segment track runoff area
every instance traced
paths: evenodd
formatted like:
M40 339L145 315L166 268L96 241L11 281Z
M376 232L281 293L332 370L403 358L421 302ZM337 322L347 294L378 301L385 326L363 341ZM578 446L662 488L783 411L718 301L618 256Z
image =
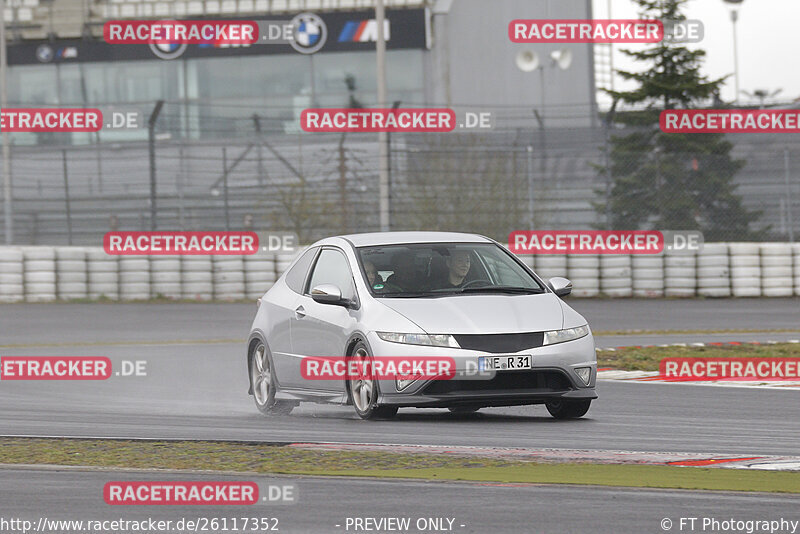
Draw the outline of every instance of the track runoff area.
M343 477L341 492L352 476L385 480L397 485L445 480L448 486L469 483L481 486L474 498L493 499L497 488L513 488L516 493L546 483L556 494L559 486L585 487L606 496L616 487L657 488L695 496L712 491L710 501L723 508L719 492L740 492L746 501L776 503L776 494L800 494L800 455L763 446L763 414L737 408L745 437L719 431L720 416L738 402L749 404L769 395L769 407L789 420L780 439L790 442L800 436L796 376L799 343L789 327L772 320L771 313L789 317L796 301L764 301L732 307L730 301L628 301L575 299L571 303L595 327L601 395L585 420L550 423L532 408L485 409L473 416L456 416L436 410L403 411L398 420L365 424L354 420L351 409L304 406L295 414L265 420L255 411L246 395L245 372L234 363L241 360L243 340L235 336L252 317L252 305L133 304L104 306L67 304L35 309L36 318L56 328L44 334L25 320L28 306L0 308L12 327L0 342L3 380L0 399L2 427L15 430L0 439L0 486L18 464L73 466L82 478L95 480L92 496L111 507L162 505L172 510L200 505L243 507L250 514L277 490L259 479L279 473L288 478L297 503L322 483L305 477ZM761 531L791 531L793 518L776 515L783 507L767 515L754 511L741 521L759 521ZM654 449L653 432L660 422L681 439ZM365 522L349 524L346 516L321 531L368 531ZM452 530L466 529L482 520L466 510L453 518ZM280 514L288 531L301 521L301 507L285 507ZM649 519L670 519L678 529L689 514L677 509ZM191 375L194 391L174 387L177 376ZM673 343L648 343L645 339L665 335L687 337ZM729 342L687 342L697 336L729 336ZM196 328L210 316L220 317L220 323L203 330ZM186 482L199 471L209 472L195 485ZM240 486L210 484L224 476ZM54 315L72 317L68 331ZM779 337L750 343L755 334ZM635 340L610 346L605 338ZM687 398L698 399L692 410L681 404ZM41 401L54 396L63 400L56 406ZM374 494L366 501L374 509L379 499ZM68 375L86 382L58 380ZM726 314L728 319L714 324L714 318ZM164 318L182 316L180 324ZM725 390L725 404L715 400ZM705 333L690 327L709 326ZM79 363L58 358L83 358Z
M689 468L724 473L785 471L800 478L800 458L789 449L766 449L756 437L739 439L741 447L732 448L733 434L718 433L719 440L696 440L686 426L717 427L720 413L738 398L750 406L761 397L791 421L798 418L796 367L788 363L800 347L792 334L769 333L776 324L770 314L786 314L796 301L751 300L732 310L731 301L627 301L576 299L571 304L595 326L599 373L598 399L585 420L561 422L555 428L536 416L536 408L487 409L465 419L437 410L404 410L397 421L358 425L348 408L302 405L297 414L265 420L254 411L246 394L246 374L237 366L243 342L230 334L253 313L249 305L128 304L124 305L63 304L46 307L22 305L0 307L0 316L11 319L0 346L4 374L0 389L4 435L67 438L147 438L144 443L166 438L192 442L219 439L217 446L240 441L296 451L389 455L395 469L367 469L369 476L391 475L399 468L409 476L433 477L431 473L410 473L409 466L449 457L492 462L480 476L486 480L508 481L515 477L497 468L505 461L524 466L542 465L558 470L567 465L608 469L640 467L667 469L679 473L677 487ZM657 424L666 409L692 397L698 405L694 416L667 414L674 435L686 431L684 437L662 449L653 449L645 425ZM733 342L647 344L642 341L667 332L672 337L725 336ZM705 334L689 331L692 310L707 318L729 312L728 318ZM61 463L63 456L48 454L73 442L68 439L55 445L50 440L36 456L43 463ZM787 374L769 381L764 375L745 381L748 365L726 365L739 357L754 357L750 371ZM186 391L169 386L189 368L199 392ZM26 316L31 313L55 326L52 332L36 334ZM204 333L192 326L212 311L222 322ZM664 377L660 368L665 358L674 363L668 369L695 373L691 376ZM516 482L558 482L558 477L526 471L527 479ZM760 328L782 342L748 343ZM87 353L71 367L62 360L45 362L42 355L75 357ZM644 330L649 315L659 315L661 334ZM619 408L636 404L644 417L631 428L633 414ZM61 331L53 315L75 317L68 331ZM630 484L632 480L603 477L589 479L599 484ZM640 332L633 334L610 330L621 320ZM94 379L82 382L51 379L75 373ZM447 436L432 435L431 423L447 424ZM282 472L291 467L292 455L270 466ZM457 480L472 473L459 464L449 475ZM636 341L611 348L603 340L611 337ZM563 433L587 433L593 427L577 447ZM752 328L720 333L722 325L746 324ZM0 446L0 464L23 460L7 456L8 448ZM177 326L163 319L176 313L188 319ZM93 459L84 451L76 457L103 466L108 459ZM42 398L62 397L61 405L42 404ZM649 481L649 473L641 483L659 486L661 474ZM128 324L136 317L136 331L112 326ZM608 424L608 438L589 438L599 432ZM723 406L717 400L723 390L730 391ZM751 426L757 430L762 424L754 412ZM495 429L508 439L488 439ZM241 430L231 431L229 424L220 426L221 417ZM138 400L142 386L150 398ZM732 484L719 489L749 489ZM27 451L24 463L36 463ZM35 375L49 380L23 380ZM338 471L327 465L325 475ZM697 362L716 363L698 368ZM22 343L34 337L39 343ZM727 373L741 376L707 376ZM174 423L178 432L166 429Z

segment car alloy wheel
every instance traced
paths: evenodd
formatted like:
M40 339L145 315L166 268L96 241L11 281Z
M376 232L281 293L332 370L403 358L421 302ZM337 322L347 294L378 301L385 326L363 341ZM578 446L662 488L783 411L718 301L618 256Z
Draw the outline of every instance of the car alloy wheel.
M290 402L275 400L276 389L269 352L263 342L259 342L254 349L250 361L250 376L252 389L255 403L260 412L264 414L289 414L296 404Z
M370 364L372 358L363 342L359 342L354 349L350 359L356 361L357 369L363 370L358 377L350 377L348 381L350 397L358 417L365 419L390 418L397 414L398 408L394 406L377 406L377 400L379 396L378 383L372 375Z

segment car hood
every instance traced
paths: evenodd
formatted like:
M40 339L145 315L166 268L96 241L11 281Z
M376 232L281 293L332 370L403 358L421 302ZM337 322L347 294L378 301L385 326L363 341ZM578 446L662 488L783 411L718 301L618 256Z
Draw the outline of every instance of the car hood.
M531 295L484 294L478 295L457 295L448 297L403 299L399 298L384 298L378 299L382 304L404 316L430 334L477 334L527 332L555 330L562 328L564 317L559 297L551 293Z

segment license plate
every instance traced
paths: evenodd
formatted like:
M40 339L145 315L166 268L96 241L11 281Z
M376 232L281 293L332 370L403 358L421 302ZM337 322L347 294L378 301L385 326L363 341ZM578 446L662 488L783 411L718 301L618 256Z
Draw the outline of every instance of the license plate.
M480 371L501 371L524 370L528 370L532 369L532 357L529 355L500 355L496 356L480 356L478 362Z

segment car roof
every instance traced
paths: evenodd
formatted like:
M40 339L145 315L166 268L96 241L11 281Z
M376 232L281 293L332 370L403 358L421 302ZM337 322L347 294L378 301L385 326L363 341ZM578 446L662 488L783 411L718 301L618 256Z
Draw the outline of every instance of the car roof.
M407 232L380 232L353 234L331 237L318 241L315 245L333 244L340 239L348 241L355 247L421 243L488 243L493 242L486 237L475 234L448 232L405 231Z

